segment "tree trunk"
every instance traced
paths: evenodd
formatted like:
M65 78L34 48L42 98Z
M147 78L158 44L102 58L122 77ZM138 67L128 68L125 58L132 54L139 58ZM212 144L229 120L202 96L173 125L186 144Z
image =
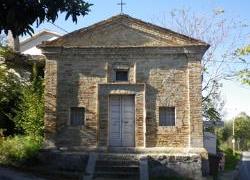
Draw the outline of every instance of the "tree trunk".
M18 35L17 37L13 37L13 35L11 31L9 29L8 34L8 38L7 36L8 42L8 46L15 51L18 52L20 51L20 43Z

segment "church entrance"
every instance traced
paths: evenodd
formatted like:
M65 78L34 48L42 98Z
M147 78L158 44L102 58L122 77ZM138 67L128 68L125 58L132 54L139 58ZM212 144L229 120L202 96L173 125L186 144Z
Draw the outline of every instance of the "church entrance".
M132 95L112 95L110 96L109 105L109 146L116 147L134 147L135 145L135 97Z

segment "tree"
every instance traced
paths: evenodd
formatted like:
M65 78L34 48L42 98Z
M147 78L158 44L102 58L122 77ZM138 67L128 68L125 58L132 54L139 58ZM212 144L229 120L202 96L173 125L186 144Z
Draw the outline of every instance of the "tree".
M224 144L224 147L226 143L226 147L231 146L229 145L233 143L230 140L232 139L233 131L233 122L231 119L230 121L226 121L223 128L217 128L216 130L216 134L219 147L220 149Z
M250 140L250 117L245 114L238 116L235 120L235 138L239 143L241 149L244 150L248 150L249 146L248 144Z
M90 10L90 6L93 5L81 0L7 0L9 1L4 0L0 0L0 32L4 31L6 35L10 29L14 37L25 34L27 33L31 35L34 31L32 26L36 21L37 26L46 21L53 22L58 18L58 13L66 13L65 17L66 21L70 16L73 22L77 23L78 16L83 16L87 15Z
M248 68L246 68L238 72L238 76L241 82L244 84L250 85L250 69ZM239 58L246 62L246 60L242 58L250 55L250 45L248 45L244 47L237 50L237 55L238 53Z
M238 151L239 150L248 150L248 149L250 146L250 116L249 116L245 113L240 113L234 120L226 121L224 127L216 130L216 134L219 142L220 148L225 149L229 147L233 148L232 147L232 139L235 138ZM234 123L234 128L235 134L233 138L233 121Z
M153 21L156 21L162 25L168 27L178 32L194 38L202 40L210 44L210 47L205 54L202 59L202 87L203 100L202 98L203 106L203 116L206 120L210 120L215 121L221 120L222 116L222 111L224 103L220 96L220 87L223 85L219 82L223 79L227 79L232 76L235 72L235 70L231 63L231 62L235 61L235 53L236 47L240 47L241 45L242 34L241 31L246 25L240 21L226 19L224 15L225 13L223 9L218 10L214 10L214 12L209 14L200 14L194 13L188 9L176 9L170 12L170 18L168 15L154 19Z

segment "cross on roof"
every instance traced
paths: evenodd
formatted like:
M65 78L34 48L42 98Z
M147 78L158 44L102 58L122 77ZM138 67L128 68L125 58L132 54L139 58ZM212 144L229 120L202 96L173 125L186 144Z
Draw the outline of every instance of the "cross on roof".
M127 4L122 2L124 1L122 0L121 1L121 2L116 5L120 5L121 7L121 14L123 14L123 6Z

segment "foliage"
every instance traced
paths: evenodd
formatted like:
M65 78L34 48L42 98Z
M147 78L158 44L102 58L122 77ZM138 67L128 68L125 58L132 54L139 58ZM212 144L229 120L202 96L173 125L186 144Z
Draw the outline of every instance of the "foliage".
M43 81L42 77L37 75L37 70L35 66L34 66L33 70L32 83L24 87L23 86L22 93L21 101L18 105L18 106L14 120L16 127L25 134L27 135L42 136L44 127L43 125L44 109L43 91L44 91Z
M15 70L10 68L9 65L7 66L5 62L0 60L0 164L15 165L31 158L36 155L36 154L41 147L42 141L43 119L43 113L44 109L43 104L43 81L41 76L37 73L35 65L30 83L24 82L20 76ZM13 55L13 52L5 46L0 46L0 57L5 58ZM21 133L29 134L31 136L20 136ZM10 136L8 135L15 135L16 136ZM13 121L13 119L18 121ZM7 138L4 136L8 136Z
M241 115L235 119L235 138L239 143L240 149L243 150L248 150L249 146L250 138L250 117L246 115Z
M33 135L38 136L42 135L43 131L43 117L44 113L43 96L43 85L42 72L38 71L35 65L34 66L31 79L31 82L24 81L20 76L15 70L10 68L8 63L8 67L4 61L0 61L0 124L0 128L4 135L23 134ZM3 57L13 55L13 52L6 47L1 46L0 49L0 56Z
M1 65L0 63L0 129L4 129L6 130L5 135L13 134L14 130L14 124L11 120L10 117L12 117L16 115L15 109L17 108L18 104L21 100L21 94L22 94L21 90L23 85L20 81L19 75L15 73L15 71L8 69L6 65L2 63Z
M235 169L240 159L240 153L238 152L236 152L234 156L233 151L234 150L227 148L229 149L226 149L223 151L225 155L225 171L230 171Z
M250 85L250 70L248 69L243 70L239 71L238 76L242 84L245 84Z
M217 109L216 110L215 103L217 103L212 100L214 99L211 99L210 97L208 98L204 101L203 101L202 105L203 109L203 117L208 120L213 121L220 121L221 119L221 115Z
M1 46L0 44L0 57L6 58L12 55L13 55L14 51L13 53L13 49L12 51L9 47L5 46Z
M222 144L224 142L228 141L230 137L232 137L233 132L233 128L232 121L229 121L224 123L224 127L223 128L219 128L216 135L217 135L217 139L221 142L219 143Z
M246 68L238 72L238 77L242 84L250 85L250 69L248 68ZM242 48L237 49L236 53L241 60L245 62L246 62L246 60L242 58L244 57L248 57L250 54L250 45L248 45Z
M42 138L40 137L26 136L13 136L15 137L0 138L0 164L13 165L17 164L15 163L20 163L35 156L38 151L41 147L42 143Z
M240 151L241 150L248 150L249 147L250 149L250 117L244 113L242 113L236 117L234 121L235 136L234 137L236 141L236 149ZM233 120L232 120L225 122L224 128L217 129L216 133L218 141L219 141L220 149L223 149L232 148L233 130Z
M0 58L4 58L10 54L13 53L11 49L7 47L7 39L5 35L1 34L0 35Z
M90 6L93 5L81 0L52 0L54 1L48 0L7 0L9 1L4 0L0 0L0 32L3 31L7 34L10 29L14 37L28 33L30 35L34 32L32 26L36 21L37 26L46 21L53 22L58 18L58 13L66 13L65 20L67 20L70 16L76 24L78 16L83 16L87 15L90 10Z
M237 49L236 53L238 54L236 55L242 56L249 55L250 53L250 45L248 45L242 48Z

